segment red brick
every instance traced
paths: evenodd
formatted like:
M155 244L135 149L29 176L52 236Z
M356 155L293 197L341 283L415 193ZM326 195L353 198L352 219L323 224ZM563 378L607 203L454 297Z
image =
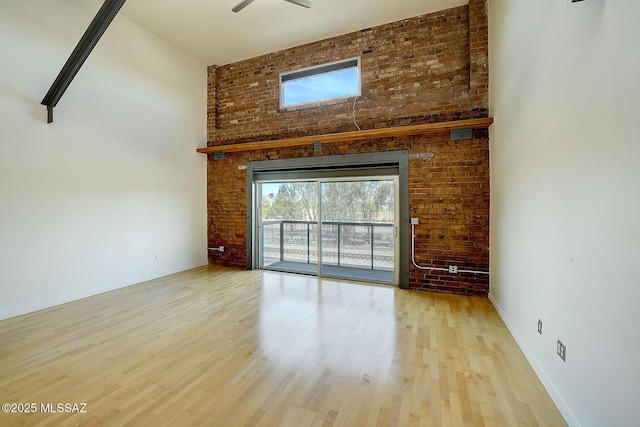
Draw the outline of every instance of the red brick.
M320 103L311 107L279 108L278 74L285 71L357 56L362 57L362 95L356 102L356 119L361 129L368 129L482 117L488 115L488 75L487 20L484 0L471 0L468 5L396 22L218 67L209 66L208 101L208 135L211 146L355 130L352 114L353 100ZM210 252L209 263L240 268L246 267L246 172L237 168L249 161L306 157L354 153L408 150L410 154L433 152L433 158L409 157L409 216L420 218L416 240L416 258L421 265L442 268L454 263L460 269L487 270L489 263L489 149L487 132L476 131L472 141L450 141L448 133L420 136L379 139L356 143L324 144L322 152L314 152L311 146L233 153L227 153L225 159L214 161L210 155L208 171L208 239L211 246L225 245L225 253ZM410 271L411 288L463 294L487 295L488 291L488 275L419 270L412 267Z

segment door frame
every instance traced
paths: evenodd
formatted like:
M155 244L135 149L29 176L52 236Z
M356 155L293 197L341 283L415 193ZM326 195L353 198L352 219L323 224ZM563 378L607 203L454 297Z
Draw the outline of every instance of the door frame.
M246 171L247 209L246 252L247 258L247 269L251 270L256 268L255 255L257 239L253 237L256 229L256 219L255 210L257 195L255 182L260 174L271 173L294 177L304 175L314 176L331 175L337 177L351 177L367 175L366 169L397 168L399 215L398 221L399 231L399 258L398 262L399 274L398 283L400 288L409 289L409 207L408 150L385 152L326 156L258 161L248 162Z

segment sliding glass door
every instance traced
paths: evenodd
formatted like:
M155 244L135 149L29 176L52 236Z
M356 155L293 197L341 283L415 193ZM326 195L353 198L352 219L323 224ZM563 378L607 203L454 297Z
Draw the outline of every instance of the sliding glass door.
M365 177L359 178L269 182L261 181L256 182L257 208L258 259L260 268L398 284L397 264L398 210L397 190L398 182L396 177Z

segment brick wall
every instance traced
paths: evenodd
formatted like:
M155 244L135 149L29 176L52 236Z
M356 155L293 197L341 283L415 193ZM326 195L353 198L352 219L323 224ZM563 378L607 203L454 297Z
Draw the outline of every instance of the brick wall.
M484 1L471 0L468 5L371 28L227 65L209 67L208 106L208 134L209 146L356 130L352 116L353 100L320 103L311 107L279 109L278 76L282 72L358 56L362 59L362 96L355 101L357 123L363 129L368 129L488 116L487 24ZM208 179L209 244L213 246L224 245L227 251L210 253L210 263L242 268L246 267L246 171L238 168L250 161L354 153L405 150L410 151L410 216L419 216L416 257L420 264L437 267L453 264L466 269L488 269L489 175L487 131L475 131L473 141L450 141L448 133L412 137L377 139L355 143L323 144L323 152L315 153L312 146L229 153L223 161L209 158ZM411 287L449 292L486 295L488 291L488 276L472 274L434 274L411 267ZM434 153L433 157L419 155L426 152Z
M448 134L422 139L411 143L409 168L410 216L419 218L420 224L416 229L416 261L420 265L442 268L455 265L462 270L481 270L488 271L489 263L488 237L489 211L489 173L488 140L487 131L476 131L472 141L451 141ZM459 293L484 294L488 293L488 276L468 273L451 274L447 272L418 270L411 267L410 287ZM433 158L426 160L414 153L434 152Z

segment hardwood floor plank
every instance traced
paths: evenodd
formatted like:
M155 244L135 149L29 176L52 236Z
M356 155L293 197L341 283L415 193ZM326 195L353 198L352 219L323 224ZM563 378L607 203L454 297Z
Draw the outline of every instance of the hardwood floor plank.
M347 426L504 426L519 425L562 426L566 424L489 301L482 298L438 294L265 271L241 271L211 267L202 267L0 322L0 403L37 403L36 413L0 413L1 426L120 425ZM43 412L39 404L86 403L86 413Z

